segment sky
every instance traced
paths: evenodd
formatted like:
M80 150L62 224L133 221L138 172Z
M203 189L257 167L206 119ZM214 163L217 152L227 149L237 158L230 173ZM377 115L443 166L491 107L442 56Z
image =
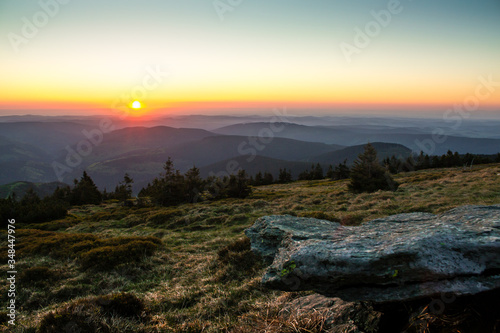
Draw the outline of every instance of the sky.
M413 115L428 112L438 115L455 106L467 107L470 112L483 111L500 117L500 0L494 0L404 0L400 1L356 0L347 1L333 0L122 0L118 1L76 0L0 0L0 114L87 114L121 110L135 114L162 112L168 114L216 114L246 112L284 107L310 114L375 112ZM136 100L142 103L142 110L132 110L129 105Z

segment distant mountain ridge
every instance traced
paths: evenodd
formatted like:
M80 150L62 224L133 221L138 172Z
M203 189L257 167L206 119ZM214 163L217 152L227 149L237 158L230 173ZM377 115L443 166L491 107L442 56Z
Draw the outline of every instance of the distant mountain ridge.
M381 124L375 125L329 126L308 126L291 123L284 124L278 123L274 126L284 126L283 130L274 133L275 137L292 138L304 141L331 143L346 146L351 146L365 144L369 142L382 142L402 144L416 152L423 151L430 155L443 155L449 150L461 153L496 154L500 149L500 139L494 138L461 137L456 135L446 135L444 140L440 137L436 140L428 127L424 129L409 126L403 127L386 126ZM263 126L270 126L265 123L246 123L222 127L212 132L228 135L240 134L238 135L256 135ZM429 141L434 142L432 146L428 145Z
M334 166L347 160L348 165L352 164L357 157L364 151L364 145L348 147L311 157L309 161L290 161L272 158L264 156L257 156L251 160L246 156L238 156L199 168L202 175L207 176L211 174L223 174L234 168L234 164L239 168L244 169L249 175L253 176L259 172L269 172L276 178L279 173L279 169L286 169L291 171L294 179L302 172L307 170L311 170L312 164L320 163L325 173L330 165ZM394 155L406 158L411 155L411 150L402 145L386 143L371 143L377 151L379 161L387 157Z
M458 136L448 135L444 141L437 144L429 133L433 125L433 120L417 120L334 117L291 117L290 122L272 121L272 117L260 116L247 117L201 116L158 118L160 123L169 122L189 125L190 120L197 124L207 123L208 128L219 123L223 126L213 131L196 128L177 128L163 125L150 127L140 126L121 128L126 123L132 124L131 120L113 119L116 130L93 137L90 151L84 151L79 162L68 166L66 160L69 155L68 146L75 153L80 143L90 140L83 132L96 133L101 117L83 117L22 118L29 121L9 122L18 118L0 119L0 185L18 181L39 182L50 182L59 180L53 167L54 162L68 167L69 171L64 173L63 182L70 183L76 178L80 178L83 171L87 170L101 189L113 190L127 171L135 180L134 189L139 189L161 173L167 157L172 157L177 168L184 172L195 164L206 174L224 169L228 161L235 160L251 174L268 169L275 173L280 167L290 169L295 176L313 163L320 163L324 168L343 162L346 158L350 164L362 150L365 143L372 142L379 153L379 159L393 155L407 157L411 150L418 152L422 150L431 155L442 155L448 151L490 155L500 152L500 139L492 138L495 122L476 122L468 127L470 135L478 135L483 125L489 138ZM137 121L138 125L149 121ZM237 120L245 123L234 124Z
M31 182L19 181L20 182L9 183L11 184L0 185L0 198L6 198L15 194L17 198L22 198L26 194L29 189L33 189L38 196L42 198L49 195L52 195L57 187L61 188L69 185L67 184L58 182L42 183L35 183Z
M121 129L104 134L102 138L102 142L92 148L92 153L85 158L87 164L120 157L125 157L131 154L135 154L157 149L168 149L183 144L200 140L208 137L218 135L207 131L199 129L174 128L165 126L150 127L152 128L140 127L132 127ZM64 158L68 152L63 151L59 153L59 158Z
M92 127L82 124L71 122L16 122L14 123L0 123L0 131L1 135L13 141L30 145L38 148L47 153L52 154L62 149L69 144L76 143L85 138L81 132Z
M357 158L359 154L363 153L365 145L358 145L344 148L336 151L323 154L315 157L315 161L322 163L327 163L335 165L341 163L345 160L347 161L347 165L351 165ZM393 155L397 157L406 158L410 156L412 151L405 146L398 144L378 142L370 143L377 151L377 156L380 163L385 158L393 156Z
M279 169L286 169L292 172L292 176L296 179L299 174L311 167L311 162L287 161L261 156L256 156L250 163L247 156L238 156L229 159L205 166L200 168L200 174L204 177L212 175L220 176L227 175L236 168L245 170L249 176L254 176L259 172L266 172L271 173L276 181L279 174Z
M136 178L136 184L146 184L160 173L166 160L170 157L174 160L175 166L183 172L195 165L200 168L204 168L208 165L219 165L218 162L240 157L248 162L242 163L250 169L254 169L252 164L257 162L256 157L263 157L291 162L292 166L296 162L310 162L314 156L344 148L337 145L331 145L280 138L276 138L265 144L255 137L231 136L216 135L206 137L200 140L185 143L171 147L148 149L135 151L112 158L107 159L88 165L88 170L98 183L103 184L109 189L112 184L116 184L124 176L119 172L125 164L128 168L128 172Z
M4 162L23 161L29 160L34 161L46 161L49 159L49 155L43 150L29 144L18 142L8 139L4 136L0 136L0 163Z

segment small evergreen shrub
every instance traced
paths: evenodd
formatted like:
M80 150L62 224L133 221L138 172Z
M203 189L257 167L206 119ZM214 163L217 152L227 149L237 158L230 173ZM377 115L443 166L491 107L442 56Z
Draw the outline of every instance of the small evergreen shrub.
M260 199L255 201L252 204L252 206L255 208L262 208L267 206L270 204L267 201Z
M18 252L19 256L38 255L49 255L55 258L74 257L74 253L67 250L70 249L76 244L87 241L97 241L98 237L91 234L74 234L55 232L44 231L32 229L22 229L16 232L16 236L19 236L21 241L17 244Z
M0 326L7 326L8 322L10 319L10 317L8 317L8 313L9 312L1 310L3 311L0 311Z
M89 217L89 220L94 221L99 221L116 220L120 220L128 216L128 213L124 211L117 211L113 212L97 212L93 214Z
M138 297L133 294L123 292L121 293L108 295L98 296L95 298L95 302L101 307L101 313L108 315L118 315L124 317L140 317L142 313L145 309L145 305Z
M148 314L145 305L137 296L127 293L119 293L110 295L98 296L86 298L74 301L63 307L48 313L43 317L38 328L38 332L42 333L63 332L114 332L119 331L117 327L111 327L114 322L113 318L119 317L129 320L140 320Z
M42 283L49 282L57 279L58 275L53 271L49 268L45 266L36 266L25 269L20 273L19 277L20 283L26 285Z
M18 230L18 235L22 237L22 242L18 242L18 252L20 256L41 255L46 255L55 258L75 258L82 266L82 268L92 268L111 269L122 263L138 262L145 256L151 256L154 252L163 242L158 238L150 236L145 237L141 236L106 238L100 238L91 234L77 234L50 232L31 229Z
M173 208L173 209L162 210L159 212L152 215L147 218L147 222L148 222L154 225L160 225L170 221L171 219L175 217L182 216L184 213L184 211L180 209Z
M126 264L139 261L146 256L151 256L158 247L158 245L152 242L148 241L135 240L125 244L110 246L103 246L95 248L81 254L80 261L82 268L86 269L91 268L106 269L110 269L122 264Z
M26 228L31 229L35 229L47 231L53 231L64 230L75 225L79 223L81 221L75 220L57 220L53 221L40 223L35 223L27 225Z
M261 259L251 251L251 244L249 238L243 237L232 242L218 251L217 258L218 263L222 265L222 270L217 278L222 281L231 280L239 280L255 273L261 266Z
M324 220L327 220L333 222L341 222L338 218L331 214L321 211L305 211L307 212L302 212L297 215L300 217L306 217Z
M88 251L99 246L100 246L100 242L95 240L84 240L73 245L69 248L69 252L77 256L81 255L80 254Z
M92 311L88 309L83 309L73 305L57 312L50 312L43 317L38 328L37 333L69 332L96 332L99 330L103 332L109 332L108 328L101 321L97 321Z
M226 219L225 224L230 224L228 225L235 224L239 224L243 222L247 222L248 221L248 217L244 214L236 214L231 216Z

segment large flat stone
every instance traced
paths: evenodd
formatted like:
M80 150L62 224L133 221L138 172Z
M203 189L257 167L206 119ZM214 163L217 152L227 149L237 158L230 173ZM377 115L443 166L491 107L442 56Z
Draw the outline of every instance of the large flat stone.
M378 302L409 300L444 293L452 293L457 296L470 295L500 287L500 205L487 206L467 206L456 208L438 216L426 213L401 214L374 220L355 227L345 227L337 223L309 218L299 218L291 216L268 216L258 219L252 227L246 230L246 235L250 238L253 251L261 255L270 264L262 280L265 286L276 289L293 291L302 290L313 290L328 296L336 296L346 300L370 300Z

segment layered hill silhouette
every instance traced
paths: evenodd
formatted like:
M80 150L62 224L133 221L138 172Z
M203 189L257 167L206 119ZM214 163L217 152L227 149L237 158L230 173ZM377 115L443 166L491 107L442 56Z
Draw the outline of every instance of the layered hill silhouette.
M68 144L75 143L83 138L82 131L92 127L82 123L55 121L53 122L18 122L0 123L0 131L1 135L12 141L19 143L27 144L37 148L44 152L53 154L62 149Z
M29 144L14 141L3 136L0 136L0 163L6 162L21 161L31 160L32 161L46 161L50 159L50 155L41 149Z
M249 175L253 176L260 172L266 172L271 173L276 180L280 169L286 169L291 172L292 176L296 178L298 174L311 168L311 163L307 162L293 161L288 161L261 156L257 156L250 161L247 156L239 156L208 165L200 168L200 173L202 177L207 177L212 175L221 176L229 174L232 169L236 168L245 170Z
M67 185L59 182L41 183L37 183L22 181L12 183L3 185L0 186L0 198L6 198L11 195L15 193L18 198L22 198L28 191L28 190L33 189L36 194L40 197L44 197L53 194L57 187L61 188Z
M168 156L172 158L176 167L183 173L194 165L200 168L202 175L228 170L228 163L235 162L252 176L259 171L270 172L276 177L281 168L290 169L295 177L301 172L310 168L312 163L320 163L325 170L330 164L334 165L347 160L349 165L362 151L363 145L369 142L374 145L381 159L394 155L406 158L413 151L418 153L422 150L430 155L443 155L449 150L454 152L480 154L497 154L500 150L500 141L488 127L483 138L478 137L478 130L483 123L478 122L464 129L464 136L453 135L447 136L444 141L437 144L431 134L432 120L419 120L383 119L353 119L345 117L294 117L290 123L274 122L268 117L256 116L250 117L207 116L167 117L157 119L158 126L141 126L123 127L131 124L131 120L111 119L111 132L100 132L100 124L104 118L96 117L0 117L0 184L8 184L19 181L25 181L37 183L59 181L69 184L86 169L100 188L113 189L127 172L135 179L134 192L139 190L160 173ZM54 163L66 168L61 178L54 170ZM155 124L154 120L137 121L138 125ZM186 127L180 129L164 125L169 123ZM192 126L211 128L210 131ZM77 163L69 164L68 157ZM449 133L460 134L458 130Z
M339 150L330 152L316 156L316 157L313 159L319 163L324 163L335 164L342 163L346 160L347 165L351 165L355 161L359 154L363 153L365 145L357 145L355 146L347 147ZM380 161L381 160L388 157L395 156L403 158L407 158L411 154L411 150L405 146L400 144L384 143L379 142L375 142L370 144L377 150L377 155Z
M183 143L175 146L137 150L88 165L88 169L97 183L104 184L108 189L119 181L124 174L118 171L126 165L128 171L136 181L136 186L145 185L160 173L166 160L170 157L174 159L176 168L185 171L194 165L201 168L207 173L220 171L220 166L224 166L222 170L226 170L225 163L230 160L236 158L242 161L241 166L252 175L260 171L266 171L266 169L259 169L259 164L255 159L259 157L284 161L282 167L303 171L310 166L310 161L314 161L315 156L340 149L340 146L313 142L308 142L279 138L274 138L271 142L264 144L255 137L231 136L208 136L200 140ZM305 167L298 168L297 164ZM279 172L277 168L275 176Z
M498 152L500 145L500 139L492 138L483 138L449 135L442 139L442 134L433 136L431 130L427 128L405 127L399 127L379 125L328 126L310 126L288 123L278 123L274 126L284 128L273 135L278 137L293 138L300 140L316 142L333 143L346 146L361 145L370 142L382 142L402 144L414 151L423 151L431 155L434 154L439 155L444 154L449 150L456 151L463 154L470 152L481 154L494 154ZM238 134L256 136L262 128L270 125L265 123L247 123L228 126L214 130L213 132L228 135ZM429 141L434 142L434 146L429 146Z
M188 129L180 128L180 129L163 126L150 127L152 128L140 127L133 127L121 129L107 133L103 135L100 143L92 148L92 153L85 157L84 163L93 163L118 158L123 158L133 156L148 156L158 150L169 150L180 145L200 140L204 138L216 135L207 131L199 129ZM58 158L65 158L67 151L60 151ZM94 140L101 139L96 134ZM79 140L87 139L84 137ZM75 149L74 145L70 145Z

